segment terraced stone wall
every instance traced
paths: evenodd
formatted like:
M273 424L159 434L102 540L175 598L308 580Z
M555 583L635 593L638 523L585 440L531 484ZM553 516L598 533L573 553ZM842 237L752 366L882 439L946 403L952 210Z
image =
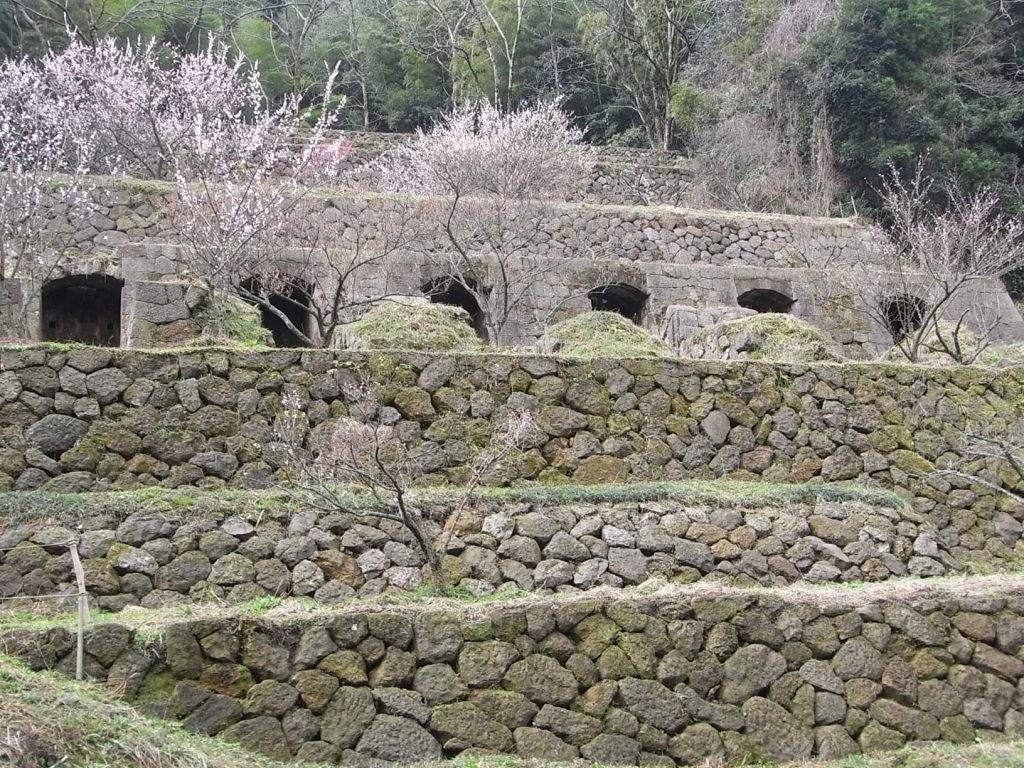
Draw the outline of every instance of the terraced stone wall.
M964 742L995 733L1024 734L1023 662L1024 608L1019 580L927 589L918 585L826 591L691 589L640 597L611 593L570 600L452 608L358 610L276 621L239 617L191 621L166 628L159 645L143 644L126 627L104 623L88 631L86 668L90 676L124 687L129 699L151 712L181 719L186 730L216 735L278 759L363 764L370 758L412 764L449 756L506 753L560 763L581 757L601 764L663 766L701 764L706 758L798 760L896 748L913 739ZM63 628L47 632L11 631L0 638L9 650L25 656L35 666L74 670L73 635Z
M531 244L531 255L563 258L578 256L594 260L617 259L645 262L775 267L802 266L818 267L872 257L877 235L867 227L846 219L820 219L766 214L566 203L540 208L537 242ZM144 242L161 245L179 239L166 213L175 196L173 186L156 182L127 182L99 179L93 194L97 211L86 220L60 221L58 225L75 233L74 240L85 255L108 255L116 246ZM338 194L334 198L310 200L308 216L323 216L327 222L360 226L358 234L365 247L373 248L374 233L359 220L369 206L386 213L395 202L386 197ZM428 200L419 203L425 221L434 221L437 215ZM157 262L148 273L175 274L171 264ZM126 280L145 265L126 265ZM339 243L345 242L340 231Z
M693 582L706 578L740 584L782 585L800 580L816 583L884 580L894 575L942 576L962 558L982 555L963 546L950 548L926 518L880 498L873 501L836 501L716 508L676 502L562 504L512 502L475 508L447 520L449 504L428 506L430 539L437 543L447 584L474 596L512 590L567 593L599 587L632 587L652 579ZM279 505L252 512L255 500L204 499L200 496L175 498L170 504L185 511L117 513L124 503L113 496L108 510L92 508L89 515L56 526L51 519L0 528L0 596L67 593L71 604L77 592L65 543L79 533L88 590L100 610L117 611L129 605L158 608L204 602L236 604L269 595L310 597L323 604L420 587L425 579L424 559L408 530L392 521L343 513L321 515L279 497Z
M694 174L694 164L687 158L675 152L634 148L594 147L595 165L589 182L572 196L575 201L622 205L681 205L685 199ZM395 148L411 140L412 134L391 134L348 132L338 138L350 143L352 150L340 170L344 173L358 173L362 167L376 159L384 152Z
M265 488L276 484L284 459L273 428L286 392L301 402L309 430L323 429L348 409L346 390L361 381L379 388L386 418L410 447L430 445L422 483L463 482L468 459L486 442L492 425L511 411L533 412L537 426L522 455L488 476L487 483L596 483L693 478L728 478L785 482L852 481L895 489L934 527L944 547L988 551L994 557L1010 556L1020 538L1022 509L982 485L940 471L946 468L966 469L959 428L971 421L997 435L1024 414L1024 370L952 369L948 370L863 364L809 366L699 361L612 360L587 362L536 356L470 355L440 357L412 354L200 350L166 353L41 347L0 348L0 489L74 492L148 487ZM1005 467L976 465L991 483L1020 482Z

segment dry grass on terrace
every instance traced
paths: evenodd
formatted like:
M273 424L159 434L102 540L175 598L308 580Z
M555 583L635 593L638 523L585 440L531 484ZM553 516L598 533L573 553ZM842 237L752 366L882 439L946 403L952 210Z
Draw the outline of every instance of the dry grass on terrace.
M536 595L522 592L496 593L482 597L462 596L455 597L439 596L425 590L367 598L355 598L337 605L325 606L307 598L284 599L267 597L232 606L210 603L160 609L148 609L131 606L119 613L93 614L93 623L112 622L132 628L142 639L159 637L165 626L189 621L239 619L271 624L302 625L324 623L337 616L355 613L384 612L410 615L425 611L442 610L459 613L468 621L485 617L493 607L525 607L536 604L563 605L578 601L604 604L628 598L658 614L663 607L710 598L744 596L757 597L769 595L787 602L853 609L869 604L912 603L927 599L956 599L968 595L975 597L1003 597L1024 593L1024 573L984 576L891 579L885 582L817 585L797 584L780 587L735 587L705 582L688 585L675 585L653 580L634 588L598 588L579 594ZM22 629L44 629L56 626L73 627L76 617L71 613L49 613L43 602L16 611L0 611L0 632Z

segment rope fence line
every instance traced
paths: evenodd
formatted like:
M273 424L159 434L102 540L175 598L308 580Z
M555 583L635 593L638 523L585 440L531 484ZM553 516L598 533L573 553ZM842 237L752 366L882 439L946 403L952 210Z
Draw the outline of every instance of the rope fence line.
M84 635L86 626L90 623L89 609L85 575L78 549L79 541L77 537L64 544L51 543L44 546L49 547L67 547L71 557L73 570L75 574L78 590L77 594L69 593L58 593L39 595L16 595L5 597L0 597L0 602L23 600L30 600L37 601L76 598L77 604L76 680L83 679L84 662ZM13 547L0 549L0 552L9 552L26 547L23 543Z

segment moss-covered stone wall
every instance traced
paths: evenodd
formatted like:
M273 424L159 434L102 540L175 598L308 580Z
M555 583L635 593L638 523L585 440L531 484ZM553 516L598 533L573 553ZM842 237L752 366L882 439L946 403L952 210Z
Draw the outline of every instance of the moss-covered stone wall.
M138 707L180 720L189 731L216 735L278 759L364 765L368 758L409 765L449 756L506 753L557 763L583 758L600 764L657 766L700 765L708 758L724 757L734 762L832 757L896 748L916 739L967 742L990 734L1024 734L1024 712L1019 687L1024 677L1024 605L1019 578L925 587L912 582L893 587L819 591L702 589L672 590L646 597L613 595L462 607L435 606L286 615L278 620L236 616L174 624L143 640L127 627L105 623L89 630L85 646L87 674L123 688ZM33 666L74 671L73 633L60 629L0 632L4 647L27 658Z
M994 484L1020 482L1004 466L965 465L960 428L971 422L997 435L1024 417L1024 370L947 370L865 364L803 366L675 360L601 360L588 362L539 356L410 354L199 350L166 353L42 347L0 349L0 488L65 492L180 486L262 488L276 484L283 464L274 426L285 393L300 404L311 431L348 412L349 385L365 381L377 389L398 434L409 444L431 447L421 483L464 482L470 457L487 441L493 424L511 411L533 412L537 426L522 455L505 462L486 479L491 484L583 484L689 478L727 478L786 482L851 481L895 489L932 522L951 548L969 540L972 549L983 549L989 539L1016 541L1021 537L1020 508L979 483L942 473L942 469L978 470Z
M446 587L474 596L521 591L570 593L603 587L635 587L651 579L680 583L710 579L744 585L876 581L904 575L939 576L989 552L948 546L930 521L884 494L867 494L855 499L821 488L817 500L797 501L790 493L741 504L704 505L668 497L649 501L551 503L491 500L453 512L452 499L423 502L429 536L439 553ZM396 522L343 510L322 514L283 494L268 500L258 494L168 493L158 512L137 495L105 494L87 512L54 522L61 499L40 500L50 515L0 526L0 596L68 594L69 608L76 592L68 550L53 544L78 538L88 588L96 608L113 612L134 604L153 609L207 603L234 605L268 596L299 596L330 604L387 593L417 591L430 576L412 533Z

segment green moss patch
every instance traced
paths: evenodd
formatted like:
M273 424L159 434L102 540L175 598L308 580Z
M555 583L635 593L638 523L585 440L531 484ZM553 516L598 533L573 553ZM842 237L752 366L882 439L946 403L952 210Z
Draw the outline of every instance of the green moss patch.
M261 312L258 308L233 295L218 295L216 309L210 301L204 301L196 310L194 316L202 331L202 336L197 342L201 344L208 344L212 341L218 344L250 346L273 346L273 341L270 331L262 326Z
M582 314L548 327L541 346L550 346L554 352L569 356L589 358L608 357L675 357L670 347L650 332L635 325L624 317L616 313L603 311L595 311Z

